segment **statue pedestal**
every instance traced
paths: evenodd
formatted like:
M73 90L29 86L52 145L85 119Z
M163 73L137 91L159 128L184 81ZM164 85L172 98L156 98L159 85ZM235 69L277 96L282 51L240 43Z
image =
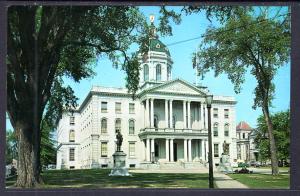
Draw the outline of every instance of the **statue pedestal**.
M226 173L233 173L233 170L230 162L230 158L229 155L225 154L222 154L220 159L220 163L218 169L220 171Z
M125 162L126 158L126 154L122 151L116 151L113 155L114 162L114 166L109 175L110 176L130 176L132 175L128 173L128 169L124 167L126 166Z

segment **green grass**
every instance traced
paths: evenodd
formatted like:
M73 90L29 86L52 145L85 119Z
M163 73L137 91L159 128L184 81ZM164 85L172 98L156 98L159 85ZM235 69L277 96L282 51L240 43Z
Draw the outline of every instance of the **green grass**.
M42 177L44 181L44 185L41 186L41 188L208 188L208 174L193 174L160 173L132 173L132 176L126 177L116 177L108 176L111 170L107 169L91 169L89 170L53 170L42 173ZM6 182L6 186L13 186L13 180L12 180Z
M257 189L288 189L290 185L290 175L283 175L273 176L269 174L228 174L231 178L240 182L246 185L250 188Z

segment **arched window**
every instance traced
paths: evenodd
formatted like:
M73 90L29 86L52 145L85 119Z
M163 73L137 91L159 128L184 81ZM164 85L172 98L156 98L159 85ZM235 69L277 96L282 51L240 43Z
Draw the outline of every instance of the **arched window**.
M101 132L102 134L105 133L103 134L107 133L107 119L105 118L104 117L101 121Z
M75 142L75 131L74 130L70 130L69 135L69 142Z
M149 79L149 67L146 63L144 66L144 81L148 81Z
M171 78L171 66L167 66L167 80L169 81Z
M121 133L121 119L116 119L115 124L115 132L117 133L119 130Z
M156 66L156 81L161 81L161 65L159 64L157 65Z
M213 131L213 135L217 137L218 135L218 123L214 123Z
M129 134L134 134L135 130L135 122L132 118L130 121L129 119Z
M229 135L229 124L225 124L224 127L224 136L228 137Z

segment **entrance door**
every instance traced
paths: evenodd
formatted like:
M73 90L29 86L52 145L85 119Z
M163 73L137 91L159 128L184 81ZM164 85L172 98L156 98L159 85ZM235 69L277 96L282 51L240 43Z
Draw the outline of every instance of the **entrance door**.
M177 143L174 143L173 146L174 160L176 163L177 161Z

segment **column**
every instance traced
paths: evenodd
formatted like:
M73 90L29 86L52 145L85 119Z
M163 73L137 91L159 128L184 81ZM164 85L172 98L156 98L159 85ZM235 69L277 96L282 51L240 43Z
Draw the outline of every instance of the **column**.
M173 144L174 139L170 139L170 161L173 162L174 162L174 152L173 149L174 151Z
M165 146L166 150L166 161L170 162L169 161L169 139L166 139L166 148Z
M151 155L150 148L150 140L148 137L146 140L146 152L147 150L146 157L146 161L150 161L150 156L151 158L150 153Z
M203 103L199 102L200 103L199 108L199 117L198 115L199 121L199 126L200 130L203 129L203 125L201 119L202 121L202 112L201 114L202 109L201 111L202 104Z
M170 100L170 128L174 128L173 125L173 116L172 103L173 100Z
M148 127L149 127L149 99L146 99L146 107L145 122L145 126Z
M183 128L186 129L186 102L184 99L183 104Z
M206 148L205 153L206 160L208 160L208 150L209 150L208 146L208 142L209 141L205 140L205 150ZM212 147L213 147L213 146L212 145Z
M207 128L206 125L206 115L207 117L206 113L207 107L206 109L206 104L203 104L203 128L206 129Z
M154 137L152 140L151 138L151 151L150 158L151 156L151 161L154 161L155 153L154 141ZM153 158L152 156L153 154Z
M192 102L188 101L187 103L188 115L188 128L191 129L191 118L190 107L190 103Z
M168 128L169 127L168 120L168 100L165 100L165 127Z
M189 139L188 142L188 161L191 162L192 160L192 147L191 143L193 143L191 141L193 140Z
M201 159L204 160L205 160L205 150L204 152L205 148L204 144L205 146L204 141L202 138L201 143Z
M150 100L151 104L151 113L150 120L151 124L150 122L150 127L154 127L154 99L153 98Z
M184 139L184 160L186 163L188 159L187 154L187 139Z

